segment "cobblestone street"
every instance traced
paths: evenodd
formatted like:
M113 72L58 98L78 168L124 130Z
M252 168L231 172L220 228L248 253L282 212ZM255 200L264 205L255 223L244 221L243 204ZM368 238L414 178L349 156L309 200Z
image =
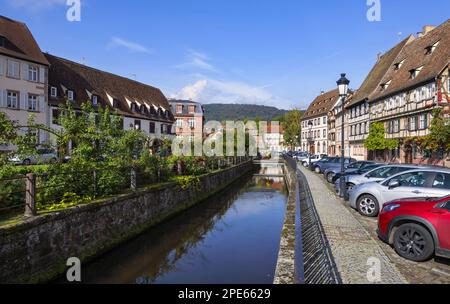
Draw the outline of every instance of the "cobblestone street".
M343 283L365 284L374 283L388 284L409 283L425 284L434 283L450 283L450 261L438 258L425 263L417 263L406 260L397 255L391 247L379 240L376 234L377 220L370 218L364 218L346 204L335 194L331 186L322 177L300 166L302 171L307 177L317 211L320 217L324 230L332 251L335 262L341 276ZM381 280L377 282L369 279L371 265L368 263L373 256L381 261Z

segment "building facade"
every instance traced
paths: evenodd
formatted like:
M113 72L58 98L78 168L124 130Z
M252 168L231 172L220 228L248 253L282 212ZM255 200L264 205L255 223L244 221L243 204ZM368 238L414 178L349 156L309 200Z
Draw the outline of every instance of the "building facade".
M48 125L48 109L47 100L48 68L49 64L29 30L25 24L2 16L0 16L0 111L5 113L11 121L15 121L19 126L26 126L31 115L34 116L34 122L43 125ZM29 132L37 137L37 146L44 146L48 141L48 133L34 129L30 129L23 127L18 132ZM9 146L0 146L0 150L7 151L14 150L15 147Z
M335 105L339 98L339 94L338 89L327 92L323 92L318 96L316 97L307 110L304 115L301 122L302 130L301 140L302 144L302 150L307 151L313 154L328 154L328 148L329 139L328 134L329 131L328 126L328 115L334 105ZM311 128L309 127L310 123L313 124Z
M428 135L433 110L438 107L443 107L447 112L449 103L448 97L449 87L450 52L450 20L436 28L428 26L412 41L407 44L399 54L382 80L370 104L370 116L372 121L384 123L386 138L399 140L399 147L391 151L384 151L377 153L370 153L369 158L391 162L442 165L449 165L443 151L422 151L417 143L417 138Z
M350 99L348 104L346 107L346 112L348 117L350 154L351 157L358 160L366 160L368 157L368 152L364 144L370 131L370 126L371 120L369 108L369 103L377 92L382 82L383 77L387 74L394 63L397 57L407 44L415 39L412 35L398 44L383 55L379 55L377 61L360 87Z
M342 129L344 133L344 156L348 157L350 156L349 133L349 127L348 122L349 114L343 111L342 99L338 98L336 102L333 106L328 114L328 146L329 144L328 153L329 156L341 156L342 152ZM353 92L349 90L349 96L346 100L345 106L351 98ZM342 119L344 113L344 122L342 122Z
M172 112L175 118L175 124L173 128L173 132L178 136L189 137L192 141L195 137L199 138L203 138L203 129L205 122L204 108L200 103L192 101L186 100L180 100L170 99L169 102Z
M99 107L109 107L114 113L123 117L123 130L135 129L144 131L151 140L160 139L174 139L172 128L175 120L170 108L168 101L160 90L151 86L132 80L102 71L58 57L46 54L46 57L50 64L49 75L49 110L50 128L59 129L60 105L70 102L75 110L79 110L82 104L88 102L92 104L94 108Z

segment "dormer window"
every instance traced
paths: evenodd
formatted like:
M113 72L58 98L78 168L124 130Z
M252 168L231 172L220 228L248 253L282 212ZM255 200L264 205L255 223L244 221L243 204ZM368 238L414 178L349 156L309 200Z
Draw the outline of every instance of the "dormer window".
M137 112L137 105L135 103L131 103L131 111L133 112Z
M116 99L114 99L113 102L113 108L119 109L120 107L120 101Z
M402 61L395 64L394 65L394 69L395 71L399 70L402 66L405 60L402 60Z
M424 67L418 67L420 68L410 70L411 79L415 79L419 74L423 68Z
M389 86L391 83L391 81L389 81L380 85L381 86L381 90L383 91L387 90Z
M150 109L150 114L155 115L156 113L155 108L152 106Z
M141 105L141 112L142 114L146 114L147 113L147 109L145 105Z
M95 106L99 105L98 104L98 96L96 95L92 95L92 104Z
M431 55L435 50L439 43L439 41L434 44L430 46L426 47L426 55Z
M67 93L67 97L69 101L74 101L74 91L70 90L68 90Z
M6 38L4 36L0 36L0 47L5 47L6 43Z
M58 92L58 91L56 87L52 86L50 90L50 95L51 97L55 97L56 99Z

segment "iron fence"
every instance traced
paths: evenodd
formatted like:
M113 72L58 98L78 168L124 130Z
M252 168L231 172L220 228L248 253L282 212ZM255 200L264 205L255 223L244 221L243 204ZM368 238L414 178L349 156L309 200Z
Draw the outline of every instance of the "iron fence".
M38 209L44 209L50 205L57 203L64 203L66 199L70 202L75 200L90 199L119 194L166 181L172 176L184 175L182 166L175 166L172 172L164 172L160 170L151 170L145 167L126 167L104 168L82 171L74 171L68 170L63 172L38 174L31 173L9 178L0 179L0 216L20 213L20 209L25 208L25 216L36 216ZM204 173L222 169L248 161L249 157L225 157L201 164L206 169Z

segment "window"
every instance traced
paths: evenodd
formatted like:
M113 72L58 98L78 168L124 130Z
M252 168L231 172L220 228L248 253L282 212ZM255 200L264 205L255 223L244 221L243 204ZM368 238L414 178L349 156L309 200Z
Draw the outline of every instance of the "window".
M327 117L324 117L323 120L323 124L327 124Z
M155 130L156 130L155 124L154 122L150 122L149 125L149 133L151 134L155 134Z
M72 90L68 90L67 93L67 97L69 101L74 101L74 92Z
M28 111L37 111L38 107L38 96L30 94L28 96Z
M417 116L415 116L407 118L409 119L409 129L410 131L414 131L417 130L418 118Z
M28 80L34 82L38 82L38 68L36 66L32 66L30 65L28 69Z
M7 94L7 106L8 108L17 109L19 108L19 96L18 92L8 91Z
M0 47L5 47L6 42L6 38L4 36L0 36Z
M396 172L394 171L396 171L395 167L383 167L370 172L371 173L368 173L366 177L371 178L387 178L395 174Z
M395 64L394 65L394 70L397 70L395 71L399 70L402 66L405 60L402 60L402 61Z
M427 128L428 127L428 123L427 121L428 119L427 114L423 114L419 116L419 129L422 130Z
M141 130L141 120L135 120L134 123L134 129L137 130Z
M421 71L423 67L418 67L420 68L410 70L410 75L411 79L414 79L418 76Z
M439 41L434 44L425 48L425 52L426 50L425 54L427 55L431 55L435 50L439 43Z
M52 85L50 92L51 97L57 97L58 92L56 87L53 87Z
M190 128L195 128L195 119L189 119L188 123Z
M56 125L60 125L60 110L58 109L53 109L52 112L52 124Z
M113 102L113 108L119 109L120 107L120 101L116 99L114 99Z
M432 187L434 188L443 189L445 189L450 190L450 174L440 173L436 174ZM450 206L450 204L446 204L449 206Z
M95 106L99 105L98 104L98 96L94 95L92 95L92 104Z
M425 187L427 180L428 179L430 174L427 172L413 172L411 173L406 173L397 177L398 178L394 178L399 181L401 187Z
M181 119L177 119L176 121L176 125L178 128L182 128L183 126L183 120Z
M323 130L323 138L326 138L326 130Z
M20 78L20 63L16 61L10 60L8 60L7 63L7 76L13 78Z
M165 124L161 124L161 134L167 134L167 126Z

